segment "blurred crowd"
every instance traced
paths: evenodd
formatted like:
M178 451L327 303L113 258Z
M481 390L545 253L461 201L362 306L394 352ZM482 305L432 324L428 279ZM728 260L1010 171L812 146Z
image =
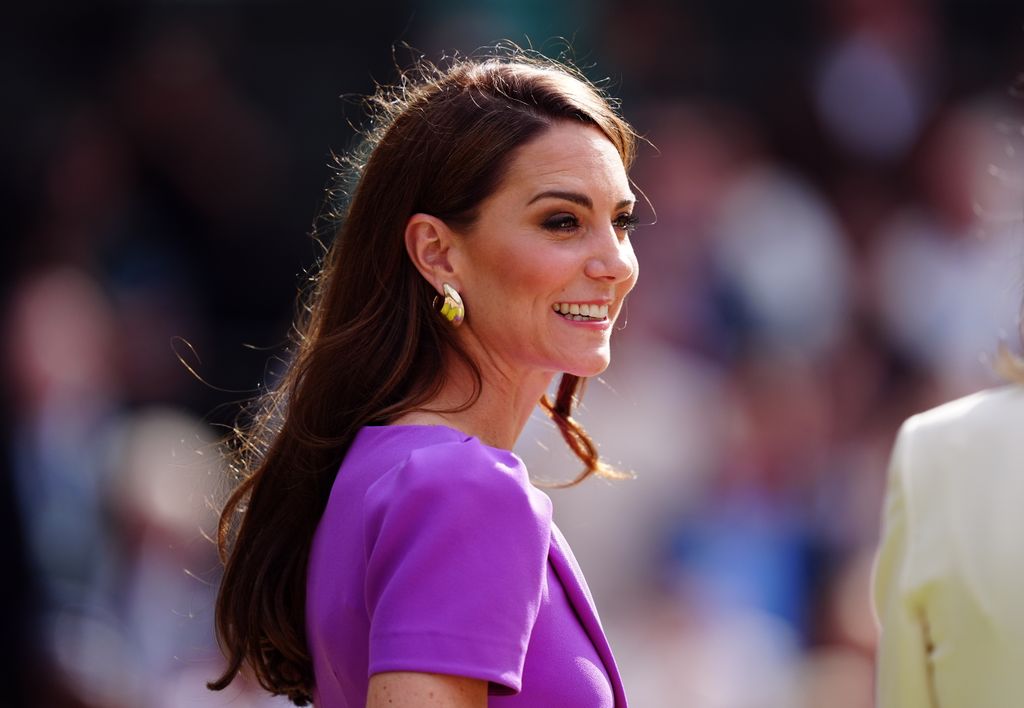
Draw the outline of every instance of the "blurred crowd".
M1024 280L1024 41L1024 12L1013 4L895 0L622 2L399 2L359 8L347 4L221 1L25 5L1 32L7 106L0 124L1 200L9 219L3 270L3 363L0 516L7 548L2 705L93 708L282 705L241 683L219 696L203 688L220 666L211 621L219 566L210 536L227 481L215 445L243 401L271 382L280 365L297 291L319 251L312 237L333 152L348 150L362 115L356 98L395 78L407 42L436 60L443 49L466 52L504 37L556 54L570 38L577 63L623 101L624 114L647 139L633 172L644 223L634 237L643 275L621 322L611 369L590 383L580 417L609 461L636 475L632 481L551 490L556 515L589 578L631 697L637 708L867 708L872 702L875 630L867 592L889 450L900 420L941 401L1000 382L992 365L1001 344L1018 350ZM517 448L540 484L567 481L577 468L539 412Z

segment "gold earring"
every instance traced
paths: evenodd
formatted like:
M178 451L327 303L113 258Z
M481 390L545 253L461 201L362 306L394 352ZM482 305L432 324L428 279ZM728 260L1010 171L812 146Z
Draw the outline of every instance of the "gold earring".
M463 322L465 314L465 307L460 295L449 283L443 283L444 300L440 309L440 314L446 318L454 327L458 327ZM437 296L435 296L434 301L436 307Z

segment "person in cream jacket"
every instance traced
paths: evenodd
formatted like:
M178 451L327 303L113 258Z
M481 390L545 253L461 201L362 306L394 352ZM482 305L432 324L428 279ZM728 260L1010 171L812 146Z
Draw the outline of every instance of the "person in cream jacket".
M880 545L873 576L873 600L880 626L877 683L878 708L1008 708L1024 705L1024 384L982 391L909 418L899 431L892 455Z

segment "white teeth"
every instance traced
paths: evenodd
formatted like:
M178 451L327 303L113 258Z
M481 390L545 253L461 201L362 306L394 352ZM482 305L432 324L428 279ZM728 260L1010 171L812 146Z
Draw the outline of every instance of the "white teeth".
M554 311L561 314L569 319L579 321L585 318L592 319L606 319L608 315L609 305L557 303L552 306Z

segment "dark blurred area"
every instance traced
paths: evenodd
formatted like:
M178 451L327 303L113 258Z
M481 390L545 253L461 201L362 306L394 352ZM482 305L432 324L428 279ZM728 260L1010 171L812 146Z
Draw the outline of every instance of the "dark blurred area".
M609 373L591 384L582 418L610 460L638 473L635 481L553 493L558 518L586 570L621 665L633 706L721 708L870 707L875 634L867 589L889 447L901 419L943 400L998 383L991 364L1001 341L1018 350L1023 272L1024 10L1013 1L830 0L823 2L501 0L374 3L164 0L160 2L24 3L9 7L0 29L5 110L0 115L0 199L11 233L1 262L4 312L0 510L8 560L0 705L57 707L281 705L243 682L218 695L203 688L220 667L211 622L219 562L208 538L227 479L214 444L244 401L273 380L303 279L320 251L310 235L333 177L332 153L350 149L363 116L360 100L417 56L404 42L435 60L507 39L556 55L563 51L623 102L623 112L647 140L632 175L651 202L635 240L642 271ZM566 479L576 470L539 418L524 433L521 452L536 477Z

